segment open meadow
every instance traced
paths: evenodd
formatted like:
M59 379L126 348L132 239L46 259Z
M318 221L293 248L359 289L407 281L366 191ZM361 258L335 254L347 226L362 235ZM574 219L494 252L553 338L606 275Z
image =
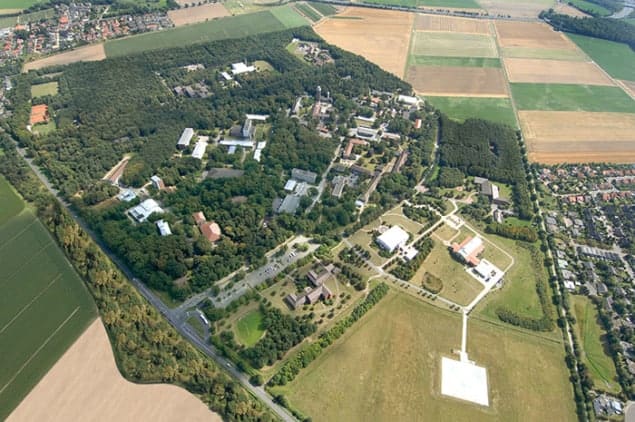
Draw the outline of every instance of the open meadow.
M28 209L21 210L22 202L4 179L0 178L0 196L3 206L0 215L0 261L2 265L0 272L0 285L4 291L0 298L0 348L2 355L0 362L0 419L4 419L84 330L96 315L94 303L82 281L72 268L43 225Z
M3 0L0 4L0 15L7 11L11 10L12 12L16 12L27 8L32 6L36 4L45 2L45 0Z
M39 84L31 86L31 94L32 98L36 98L46 96L52 96L58 94L58 82L48 82L50 83Z
M101 320L97 318L59 360L9 417L8 421L14 422L27 421L114 421L121 420L150 421L165 421L178 420L219 422L223 420L216 414L211 412L203 402L182 388L172 385L140 385L129 382L122 377L117 367L107 333Z
M582 296L572 295L570 298L576 321L573 326L583 351L582 359L587 367L596 388L607 391L613 394L618 394L622 391L617 380L617 374L615 366L607 347L606 334L600 323L597 310L591 301L586 297Z
M419 420L425 414L427 420L478 421L510 420L544 420L575 421L572 393L564 360L564 353L562 344L477 321L469 321L468 348L469 357L488 371L490 407L482 407L440 395L440 370L441 356L452 357L452 351L460 347L461 320L458 314L439 309L414 297L392 291L350 330L306 368L287 386L274 388L274 392L283 393L293 406L312 417L313 421L369 421Z
M397 76L402 77L407 59L414 14L410 13L364 8L358 8L348 7L334 18L322 20L313 29L328 42L353 53L358 54ZM374 28L373 32L368 30Z

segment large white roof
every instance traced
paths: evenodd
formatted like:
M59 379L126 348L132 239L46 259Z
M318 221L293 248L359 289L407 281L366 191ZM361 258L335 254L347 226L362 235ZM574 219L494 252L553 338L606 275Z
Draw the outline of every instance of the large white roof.
M465 245L457 252L466 259L476 251L483 245L483 240L479 237L477 236L473 238Z
M402 246L404 244L408 241L409 237L408 233L399 227L395 225L378 237L377 240L380 246L391 252L398 247Z
M194 149L192 153L192 157L198 159L202 159L207 147L207 143L199 140L196 144Z

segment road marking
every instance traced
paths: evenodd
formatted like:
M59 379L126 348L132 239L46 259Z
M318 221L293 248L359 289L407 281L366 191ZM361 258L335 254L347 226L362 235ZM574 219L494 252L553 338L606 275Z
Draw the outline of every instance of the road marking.
M25 311L42 295L62 276L59 274L45 287L28 303L0 330L0 335Z
M0 390L1 395L7 387L11 384L34 358L64 326L79 310L80 308L78 305L74 310L56 329L40 346L18 370L14 375Z

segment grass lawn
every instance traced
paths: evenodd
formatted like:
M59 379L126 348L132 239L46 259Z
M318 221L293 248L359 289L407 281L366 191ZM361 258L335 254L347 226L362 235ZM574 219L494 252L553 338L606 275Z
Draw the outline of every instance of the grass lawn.
M442 356L452 356L452 350L460 347L461 320L458 314L441 310L407 294L390 292L387 296L312 363L289 385L275 388L273 393L283 393L294 407L311 416L313 421L365 421L428 420L477 421L546 420L575 421L572 393L564 363L562 344L550 342L480 322L469 322L468 356L488 369L490 408L485 408L440 395L440 361Z
M36 98L50 95L52 96L58 94L58 82L50 82L48 83L40 84L31 86L31 97Z
M604 7L600 5L584 0L567 0L571 3L580 9L584 11L594 13L600 16L608 16L612 14L612 12Z
M433 56L409 56L409 60L408 65L446 66L459 67L491 67L500 68L501 64L500 59L496 58L476 57L455 57Z
M6 180L4 177L0 176L0 204L3 204L0 208L0 226L1 226L13 217L20 213L24 207L24 203L17 195L10 184Z
M487 98L465 97L446 97L426 96L425 99L452 119L461 122L469 118L479 118L509 125L513 127L517 127L516 119L509 98Z
M583 111L594 112L618 112L635 113L635 102L621 89L617 87L582 85L555 84L511 83L512 94L519 110Z
M200 23L167 30L133 36L110 41L105 44L106 56L111 57L123 56L149 50L176 47L199 43L232 38L237 38L264 33L279 31L289 27L307 25L306 21L288 6L282 6L265 11L249 14L222 18Z
M494 40L490 35L443 32L416 32L412 41L411 54L419 56L452 57L457 57L461 58L470 57L477 57L496 58L498 55Z
M625 44L578 35L572 34L567 34L567 36L608 73L614 78L628 80L635 80L635 53Z
M236 328L236 335L238 342L248 347L255 345L265 332L261 327L263 318L263 314L258 310L253 310L237 321Z
M48 123L44 124L38 124L34 126L33 126L32 130L33 132L41 135L45 135L55 130L56 126L55 122L52 118Z
M615 365L612 359L605 349L604 338L606 335L600 324L598 314L596 309L592 302L584 296L570 295L577 323L573 325L583 350L583 361L588 368L592 379L596 387L614 394L618 394L621 390L619 383L616 381L617 377Z
M309 18L312 22L316 22L320 20L322 17L317 11L307 4L305 3L296 3L295 6L302 14Z
M2 355L0 362L0 419L5 419L72 343L76 340L95 317L96 311L93 301L82 281L70 265L45 228L29 210L23 210L20 214L0 224L0 286L2 290L0 297L0 348ZM0 188L3 199L2 204L9 203L14 207L17 196L8 200L9 185L1 181Z

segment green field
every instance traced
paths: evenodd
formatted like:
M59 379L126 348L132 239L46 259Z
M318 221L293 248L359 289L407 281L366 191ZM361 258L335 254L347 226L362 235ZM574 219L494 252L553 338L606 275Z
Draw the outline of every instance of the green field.
M15 193L12 188L4 178L0 176L0 204L3 204L0 208L0 227L10 219L15 216L24 208L24 204Z
M256 344L258 340L263 336L264 331L261 327L263 319L263 314L258 310L253 310L237 321L236 328L236 332L237 340L246 347L250 347Z
M34 98L50 95L56 95L58 92L58 82L50 82L48 83L40 84L31 86L31 96Z
M0 420L5 419L9 414L91 322L96 314L95 306L82 281L74 271L45 228L29 210L25 210L0 224L0 261L3 265L0 274L0 347L2 354L0 361ZM10 203L14 214L18 209L15 204L17 197L11 193L8 185L3 180L0 184L2 204ZM8 217L9 213L3 211L3 217Z
M19 23L21 24L38 21L42 19L47 19L55 16L55 9L46 9L39 11L35 12L21 15L17 16L10 16L0 17L0 28L10 27L14 26Z
M614 78L632 81L635 81L635 53L625 44L573 34L567 34L567 36L608 73Z
M455 57L485 57L494 58L498 57L496 46L492 37L488 35L445 32L416 32L412 41L411 55L420 56Z
M635 101L628 96L623 90L617 87L582 85L554 84L511 83L512 94L518 109L523 110L579 111L598 112L616 112L635 113Z
M3 9L24 9L32 6L35 4L44 2L47 0L2 0L0 7L0 14Z
M432 56L409 56L409 65L447 66L460 67L491 67L500 68L501 64L500 59L496 58L474 57L454 57Z
M409 7L416 7L420 6L435 7L459 8L480 9L480 5L475 0L363 0L364 3L391 5Z
M295 7L303 14L307 17L312 21L315 22L319 21L322 17L319 13L306 3L296 3Z
M392 291L387 296L312 363L289 385L274 388L274 393L283 393L294 407L311 417L313 421L413 421L417 420L442 421L575 421L572 392L563 358L564 352L561 344L481 322L469 322L468 347L469 358L486 367L488 372L490 407L486 408L442 396L440 392L440 360L442 356L452 357L452 350L460 346L461 321L458 314L445 311L424 303L417 298Z
M531 48L525 47L506 47L501 49L501 56L508 58L520 58L543 59L557 60L574 61L586 61L588 60L585 54L578 49L571 49L567 50L561 49Z
M507 124L513 127L517 127L516 119L509 99L505 98L487 98L465 97L435 97L429 96L424 99L440 110L454 120L463 121L468 118L479 118Z
M596 14L603 17L611 15L612 13L611 11L600 5L584 0L568 0L569 3L571 3L578 8L590 14Z
M604 341L605 333L600 324L597 310L591 301L587 298L583 296L570 296L577 322L574 327L580 343L584 352L583 357L583 361L589 370L592 379L596 387L614 394L619 394L621 389L617 379L616 369L613 361L605 347Z
M333 15L337 13L337 9L329 4L322 3L316 2L308 2L311 6L324 16L329 16Z
M167 30L124 38L107 42L104 47L108 57L115 57L138 53L143 51L182 46L192 44L232 38L239 38L264 33L279 31L286 28L308 24L306 20L287 6L273 8L269 11L264 11L251 14L228 17Z

